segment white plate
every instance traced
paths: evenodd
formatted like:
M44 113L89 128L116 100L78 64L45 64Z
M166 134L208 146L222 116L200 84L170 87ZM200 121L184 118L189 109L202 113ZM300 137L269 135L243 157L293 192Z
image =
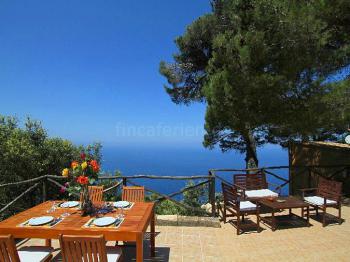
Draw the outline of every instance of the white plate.
M117 201L119 202L115 202L113 203L114 207L119 208L125 208L129 206L130 204L130 202L126 201Z
M65 208L70 208L75 207L79 205L79 202L77 201L67 201L69 202L65 202L60 205L60 207Z
M347 135L345 138L345 142L348 144L350 144L350 135Z
M30 224L28 225L34 226L43 225L49 223L54 220L54 217L50 216L43 216L41 217L31 218L28 223Z
M107 226L108 226L116 222L116 218L112 217L101 217L103 218L98 218L93 221L93 224L100 227Z

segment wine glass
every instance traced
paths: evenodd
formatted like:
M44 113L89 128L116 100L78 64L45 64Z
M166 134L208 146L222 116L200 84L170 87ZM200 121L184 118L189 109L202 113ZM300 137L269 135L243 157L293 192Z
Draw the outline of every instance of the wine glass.
M49 207L51 208L47 210L47 213L52 213L56 211L57 206L56 205L56 201L53 201L53 203L51 207Z
M123 205L120 209L119 217L122 218L126 217L125 216L124 211L124 209Z

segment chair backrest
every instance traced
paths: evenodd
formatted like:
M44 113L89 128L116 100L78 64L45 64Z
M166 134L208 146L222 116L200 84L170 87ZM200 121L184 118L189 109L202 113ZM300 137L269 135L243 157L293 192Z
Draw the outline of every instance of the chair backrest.
M235 209L239 209L240 196L239 195L236 188L235 187L230 185L223 182L221 183L222 187L222 191L224 200L224 205L234 207Z
M320 176L319 179L317 193L318 195L328 199L334 200L338 200L342 192L342 182L341 182L330 180Z
M251 174L237 174L233 175L233 178L234 184L238 186L247 190L251 190L264 189L268 188L267 182L266 180L266 176L264 172L257 172L259 173Z
M14 239L13 239L12 235L2 235L4 236L0 236L0 261L3 262L20 262Z
M89 197L92 202L92 203L96 203L104 201L103 200L103 186L89 186L88 189L89 193ZM80 196L80 201L82 201L82 193Z
M144 202L144 200L145 192L144 187L130 186L123 186L122 195L122 200L132 202Z
M60 238L59 238L62 255L62 262L68 262L72 261L77 262L107 262L106 242L103 235L97 236L78 236L60 235Z

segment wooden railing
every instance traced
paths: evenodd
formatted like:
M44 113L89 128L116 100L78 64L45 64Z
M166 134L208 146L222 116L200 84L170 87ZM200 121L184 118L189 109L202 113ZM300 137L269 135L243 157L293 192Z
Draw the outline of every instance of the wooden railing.
M208 199L215 196L215 183L212 182L216 179L210 175L208 176L164 176L142 175L136 175L134 176L110 177L112 176L99 177L99 179L122 179L123 187L129 184L135 186L142 186L134 182L135 179L148 179L171 180L203 180L194 185L188 186L176 192L167 195L153 189L147 188L149 187L144 187L146 192L155 194L159 196L155 201L156 204L160 203L161 201L168 200L172 202L178 206L187 210L190 210L202 214L206 214L206 211L200 208L187 205L173 198L184 193L195 189L203 186L207 184L209 185L208 195ZM214 192L214 195L213 195L209 192Z
M100 181L111 181L111 185L103 191L108 192L116 189L122 185L128 185L140 186L134 181L138 179L176 180L195 180L199 182L194 185L188 186L176 192L166 194L159 192L145 186L145 191L156 194L159 197L153 201L160 203L161 201L168 200L181 207L207 216L206 212L198 207L190 206L174 198L184 193L206 185L208 186L208 201L212 207L210 216L216 216L216 199L215 195L216 191L215 187L217 179L226 183L232 184L232 178L233 174L237 173L258 172L256 171L264 172L268 178L269 175L281 183L273 184L273 189L280 192L285 186L290 185L295 175L291 178L290 173L295 171L308 177L308 186L311 186L311 178L314 174L323 176L319 169L327 169L332 168L334 172L326 174L328 178L333 178L339 174L345 172L350 178L350 166L276 166L272 167L265 167L254 169L210 169L208 175L188 176L162 176L146 175L124 176L99 176ZM9 187L28 184L29 187L13 200L5 205L0 210L0 214L5 211L26 195L42 185L42 201L47 201L47 187L49 183L58 187L66 189L62 182L66 181L66 178L61 176L46 175L27 180L1 184L0 189L4 187ZM283 170L288 173L288 178L282 176L281 174L277 174L277 170Z
M0 214L7 210L23 197L39 187L42 186L42 200L44 203L47 199L47 187L48 183L51 183L57 187L67 189L63 184L56 181L56 180L60 181L64 181L68 179L66 178L61 176L45 175L43 176L42 176L31 179L21 181L13 182L2 184L1 183L0 188L24 185L29 184L27 185L33 184L24 191L14 199L12 201L8 203L0 209ZM117 182L117 183L108 188L105 189L104 192L107 192L113 189L118 187L123 182ZM78 197L79 197L79 194L75 193L71 193Z

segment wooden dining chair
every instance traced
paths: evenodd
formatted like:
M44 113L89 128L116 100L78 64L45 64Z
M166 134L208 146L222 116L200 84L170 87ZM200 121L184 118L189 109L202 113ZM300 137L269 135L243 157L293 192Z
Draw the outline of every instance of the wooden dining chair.
M70 261L79 262L110 262L121 261L122 257L122 250L119 246L114 247L110 246L106 247L106 242L103 235L95 236L82 236L64 235L60 235L59 239L60 243L62 260L64 262L72 262Z
M52 257L51 253L53 250L52 248L42 247L24 247L18 250L17 251L16 245L14 239L11 235L4 235L0 237L0 262L19 262L23 261L38 262L44 262L51 261Z
M222 191L224 200L223 213L223 220L225 224L228 217L236 217L236 225L237 235L239 235L241 230L245 225L242 224L245 215L254 215L257 217L257 221L256 226L257 232L260 232L260 223L259 206L249 201L240 201L244 198L238 192L236 187L227 184L222 182Z
M122 195L122 200L132 202L144 202L145 191L144 187L134 186L123 186Z
M90 200L94 203L102 202L103 200L103 186L89 186L88 188ZM80 201L82 201L82 193L80 196Z

